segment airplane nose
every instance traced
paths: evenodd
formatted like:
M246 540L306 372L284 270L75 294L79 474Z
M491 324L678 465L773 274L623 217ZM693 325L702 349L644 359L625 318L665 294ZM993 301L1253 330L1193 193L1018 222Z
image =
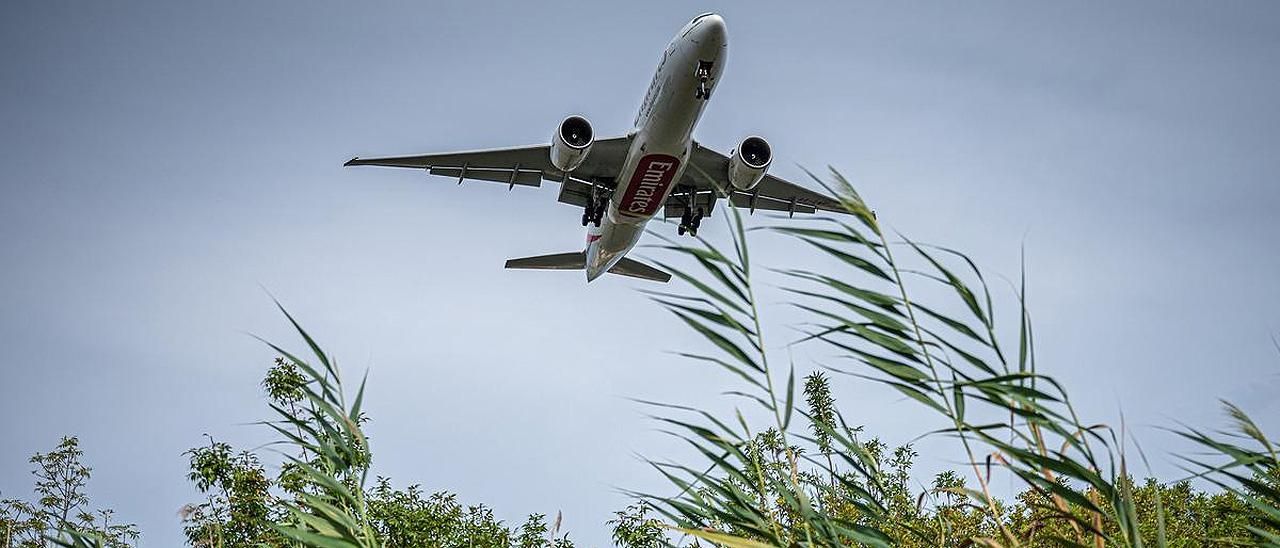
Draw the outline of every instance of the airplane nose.
M698 27L701 34L708 39L721 44L725 42L727 35L727 30L723 19L719 14L710 13L700 17L698 23Z

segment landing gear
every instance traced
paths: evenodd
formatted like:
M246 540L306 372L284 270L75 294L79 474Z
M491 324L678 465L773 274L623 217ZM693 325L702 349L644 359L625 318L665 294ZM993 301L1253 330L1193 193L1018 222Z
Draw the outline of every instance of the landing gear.
M687 211L682 215L680 224L678 227L678 235L685 235L687 233L692 236L697 236L697 231L700 226L700 223L704 215L703 208L697 208L694 212Z
M589 204L584 208L584 212L581 218L581 223L583 227L589 224L599 227L600 226L607 206L607 202L601 202L597 204Z
M684 209L678 229L678 235L684 235L687 233L692 236L697 236L697 231L704 216L704 209L698 205L696 188L688 187L685 194Z
M709 100L711 91L709 83L714 62L699 60L698 66L695 72L695 75L699 81L697 89L695 91L695 98L702 100Z
M592 194L589 198L588 202L584 208L584 212L581 219L581 223L584 227L590 224L599 227L601 223L609 201L597 193L594 187Z

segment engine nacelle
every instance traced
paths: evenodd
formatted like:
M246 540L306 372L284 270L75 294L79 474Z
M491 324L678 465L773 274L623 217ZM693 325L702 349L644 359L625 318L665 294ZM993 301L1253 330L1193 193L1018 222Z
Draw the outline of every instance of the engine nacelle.
M743 140L732 154L728 166L728 179L739 190L751 190L762 180L772 160L771 148L765 139L757 136L752 136Z
M562 171L569 172L581 165L586 158L594 138L592 126L586 118L577 115L567 117L559 125L553 137L550 149L550 158L553 165Z

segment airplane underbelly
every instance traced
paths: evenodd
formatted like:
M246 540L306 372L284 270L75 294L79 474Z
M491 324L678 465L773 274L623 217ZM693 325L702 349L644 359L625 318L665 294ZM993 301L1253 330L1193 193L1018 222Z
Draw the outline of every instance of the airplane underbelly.
M605 222L602 228L595 235L589 236L587 251L587 265L588 274L592 277L613 267L633 248L643 234L645 223L641 222L632 224L616 223L610 220Z
M692 131L706 101L694 99L694 80L687 75L678 72L669 78L653 109L644 119L644 124L633 142L629 157L617 180L619 184L615 192L610 213L615 214L615 221L622 223L635 223L650 220L663 208L666 199L681 179L691 149Z
M620 189L620 197L614 204L621 221L642 221L653 217L664 204L667 195L683 170L683 164L680 158L670 154L652 153L641 156L635 165L624 187Z
M691 153L692 132L707 102L706 78L699 80L699 72L705 64L711 71L708 75L712 80L719 77L724 40L708 34L702 43L682 38L664 59L653 84L654 96L647 99L638 120L639 125L626 161L620 171L602 228L588 236L587 267L589 279L612 267L635 246L643 234L646 223L664 209L666 201L680 181Z

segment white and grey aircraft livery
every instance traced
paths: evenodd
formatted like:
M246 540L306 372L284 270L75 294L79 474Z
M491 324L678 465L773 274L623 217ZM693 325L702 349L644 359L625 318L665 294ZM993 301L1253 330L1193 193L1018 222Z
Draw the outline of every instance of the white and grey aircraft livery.
M425 169L431 174L456 178L459 184L466 179L539 187L544 179L561 183L558 201L584 208L581 223L588 228L585 251L508 260L505 268L585 270L588 283L606 272L661 282L669 281L670 274L624 256L637 244L648 221L661 212L665 218L680 217L679 234L695 234L703 217L709 214L719 198L726 197L737 207L787 212L844 211L838 200L767 174L772 158L771 147L761 136L746 137L728 157L695 143L691 134L716 87L727 56L726 26L720 15L708 13L694 18L680 31L665 50L631 132L621 137L596 140L590 123L579 115L562 120L549 145L397 157L351 159L345 166L368 165Z

